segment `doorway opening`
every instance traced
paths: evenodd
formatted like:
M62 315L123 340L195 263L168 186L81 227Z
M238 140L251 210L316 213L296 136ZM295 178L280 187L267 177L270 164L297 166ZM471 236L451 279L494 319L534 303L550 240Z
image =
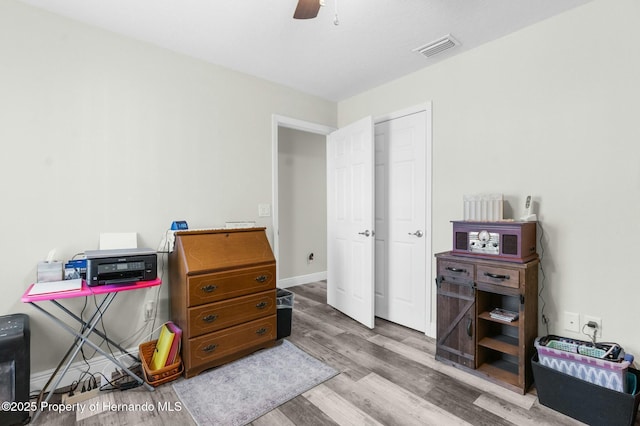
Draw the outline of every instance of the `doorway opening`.
M278 287L284 288L326 279L326 136L336 129L331 127L282 116L273 115L272 151L273 157L272 191L273 195L272 205L273 233L273 249L276 260L276 274Z

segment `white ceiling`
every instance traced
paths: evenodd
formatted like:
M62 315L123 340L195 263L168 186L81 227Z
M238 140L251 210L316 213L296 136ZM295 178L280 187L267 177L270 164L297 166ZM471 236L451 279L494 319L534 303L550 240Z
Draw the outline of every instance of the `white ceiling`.
M297 89L329 100L338 101L397 78L585 3L589 0L328 0L314 20L292 20L297 0L20 0L26 3L93 25ZM411 50L451 33L460 45L429 58ZM339 25L333 23L337 2Z

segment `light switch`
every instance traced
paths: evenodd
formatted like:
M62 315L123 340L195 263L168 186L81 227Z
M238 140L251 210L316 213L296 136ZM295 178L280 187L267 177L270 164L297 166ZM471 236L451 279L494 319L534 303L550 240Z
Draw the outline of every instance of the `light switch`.
M260 217L269 217L271 214L270 204L259 204L258 207L258 212Z

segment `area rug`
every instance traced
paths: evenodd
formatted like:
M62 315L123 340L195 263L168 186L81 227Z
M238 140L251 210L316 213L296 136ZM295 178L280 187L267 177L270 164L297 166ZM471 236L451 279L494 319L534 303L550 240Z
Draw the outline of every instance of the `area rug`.
M281 345L260 351L234 362L218 367L187 380L182 379L173 384L173 388L190 414L198 425L245 425L293 398L338 374L336 370L307 354L285 339Z

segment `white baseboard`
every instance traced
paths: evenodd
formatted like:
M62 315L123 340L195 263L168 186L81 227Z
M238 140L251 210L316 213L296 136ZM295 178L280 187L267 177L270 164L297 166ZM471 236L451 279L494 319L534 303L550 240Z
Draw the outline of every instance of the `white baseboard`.
M100 377L100 372L109 379L116 368L116 365L104 356L100 355L88 360L90 367L82 360L74 362L69 368L59 384L56 388L63 388L70 385L81 377L82 373L88 370L97 378ZM56 369L52 369L30 374L30 388L31 392L38 392L44 388L53 373ZM127 354L119 354L115 357L121 361L127 368L131 365L133 360ZM127 349L133 356L138 357L138 347ZM60 370L57 375L62 374ZM52 382L49 386L53 386ZM85 380L89 377L84 377ZM49 391L52 389L46 389Z
M278 280L278 288L285 288L319 281L327 279L327 272L325 271L304 275L288 278Z
M431 322L427 324L427 329L425 333L425 335L429 337L436 338L437 332L436 324L435 322Z

